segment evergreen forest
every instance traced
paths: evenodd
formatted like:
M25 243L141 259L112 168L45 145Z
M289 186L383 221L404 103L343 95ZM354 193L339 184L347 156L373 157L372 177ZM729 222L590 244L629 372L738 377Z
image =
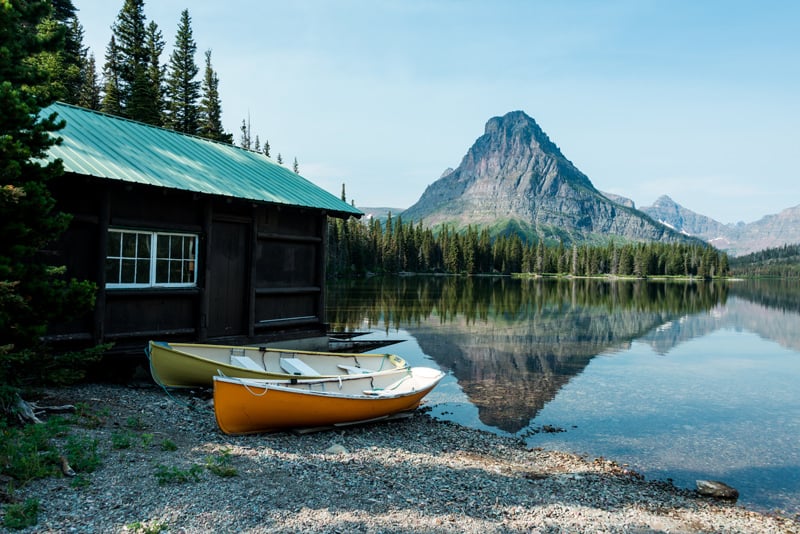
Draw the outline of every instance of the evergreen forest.
M738 276L751 277L766 277L795 278L800 277L800 244L793 244L780 247L767 249L731 259L730 264L732 273Z
M146 17L144 0L124 0L115 20L110 22L110 37L101 60L84 43L84 31L71 0L53 0L44 3L53 9L38 25L38 33L59 33L62 43L61 49L37 55L36 62L48 76L47 98L51 101L58 101L157 126L230 144L235 143L233 134L225 131L222 122L222 103L219 90L220 78L213 65L211 48L203 50L203 65L196 64L198 45L195 39L189 9L183 10L176 24L176 35L170 53L166 55L167 45L159 25ZM242 119L238 146L270 156L271 144L253 133L249 119ZM299 164L296 156L292 163L293 170L299 173ZM283 157L278 153L277 162L283 165Z
M526 242L522 236L513 233L491 237L488 229L470 226L462 233L448 227L434 230L412 222L405 223L400 216L395 219L390 214L385 223L375 218L362 222L352 218L347 221L333 219L329 220L327 274L331 277L361 276L370 273L402 273L496 274L529 273L539 275L598 276L602 275L639 277L662 276L686 276L702 278L725 276L730 272L727 254L703 243L617 243L612 240L604 245L572 244L546 245L543 241Z

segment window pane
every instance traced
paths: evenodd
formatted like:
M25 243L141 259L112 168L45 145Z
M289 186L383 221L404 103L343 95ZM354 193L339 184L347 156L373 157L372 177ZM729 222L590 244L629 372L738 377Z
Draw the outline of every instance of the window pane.
M122 250L122 257L133 258L136 256L136 248L137 234L131 233L122 233L122 239L123 243Z
M107 252L108 256L119 256L120 252L121 242L121 232L109 231L108 236L108 250Z
M147 234L137 234L138 238L138 242L137 257L141 259L142 258L149 258L150 256L151 236Z
M158 247L156 250L156 256L160 258L169 258L169 235L160 235L155 237L158 241Z
M121 273L121 277L119 281L121 283L135 283L135 270L136 266L134 260L128 260L126 259L121 261L122 268Z
M142 260L137 260L136 277L136 283L141 284L150 284L150 258Z
M185 264L185 278L184 282L189 283L195 283L195 261L187 261Z
M182 282L181 272L181 268L182 262L179 260L172 260L168 263L170 263L170 282L174 283L178 283Z
M168 260L158 259L156 263L156 278L155 283L159 284L163 284L168 283L168 272L169 264Z
M171 259L178 259L182 258L182 244L183 238L180 236L170 236L170 240L171 244L170 249L170 255Z
M120 268L119 260L111 259L106 259L106 284L115 284L120 282L119 277L119 266Z

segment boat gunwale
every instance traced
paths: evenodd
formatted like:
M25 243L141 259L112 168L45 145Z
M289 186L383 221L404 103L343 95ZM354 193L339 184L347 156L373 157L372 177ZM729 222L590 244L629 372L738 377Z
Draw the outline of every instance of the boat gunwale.
M253 379L214 375L213 379L214 383L219 382L242 386L255 397L261 397L267 394L270 390L287 393L341 399L374 401L395 399L409 396L433 389L444 377L446 373L430 368L424 368L436 371L436 375L429 377L423 377L428 381L420 387L414 389L385 393L386 389L377 390L373 393L345 393L333 391L321 391L300 389L288 386L293 385L313 386L315 384L340 383L337 377L318 380L305 380L301 381L287 380ZM381 372L381 375L392 373L404 373L407 378L415 378L411 371L416 368L411 367L407 369L399 369ZM359 375L341 376L342 381L370 378L371 375ZM250 391L251 387L263 390L260 394Z

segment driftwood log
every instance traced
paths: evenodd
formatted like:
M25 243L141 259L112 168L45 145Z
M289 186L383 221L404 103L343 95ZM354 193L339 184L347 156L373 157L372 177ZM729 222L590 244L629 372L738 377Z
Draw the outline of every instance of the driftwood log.
M41 406L37 404L28 402L21 398L18 394L14 394L14 402L10 412L15 414L20 423L25 424L40 424L44 422L38 417L44 413L74 413L76 409L74 405L50 406Z

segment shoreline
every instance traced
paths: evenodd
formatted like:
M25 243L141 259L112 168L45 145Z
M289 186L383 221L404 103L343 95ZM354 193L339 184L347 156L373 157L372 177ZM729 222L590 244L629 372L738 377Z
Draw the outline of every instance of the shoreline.
M568 453L526 448L518 440L433 419L421 409L402 419L305 434L287 432L228 437L218 429L209 402L209 391L168 393L154 385L89 384L41 391L40 405L74 404L91 413L96 425L71 425L71 432L96 443L103 463L92 472L33 481L15 491L16 499L36 498L41 502L37 525L18 532L506 532L665 532L800 533L800 518L771 516L721 501L712 500L664 482L646 481L642 476L605 459L589 459ZM127 447L118 446L121 434L130 437Z

